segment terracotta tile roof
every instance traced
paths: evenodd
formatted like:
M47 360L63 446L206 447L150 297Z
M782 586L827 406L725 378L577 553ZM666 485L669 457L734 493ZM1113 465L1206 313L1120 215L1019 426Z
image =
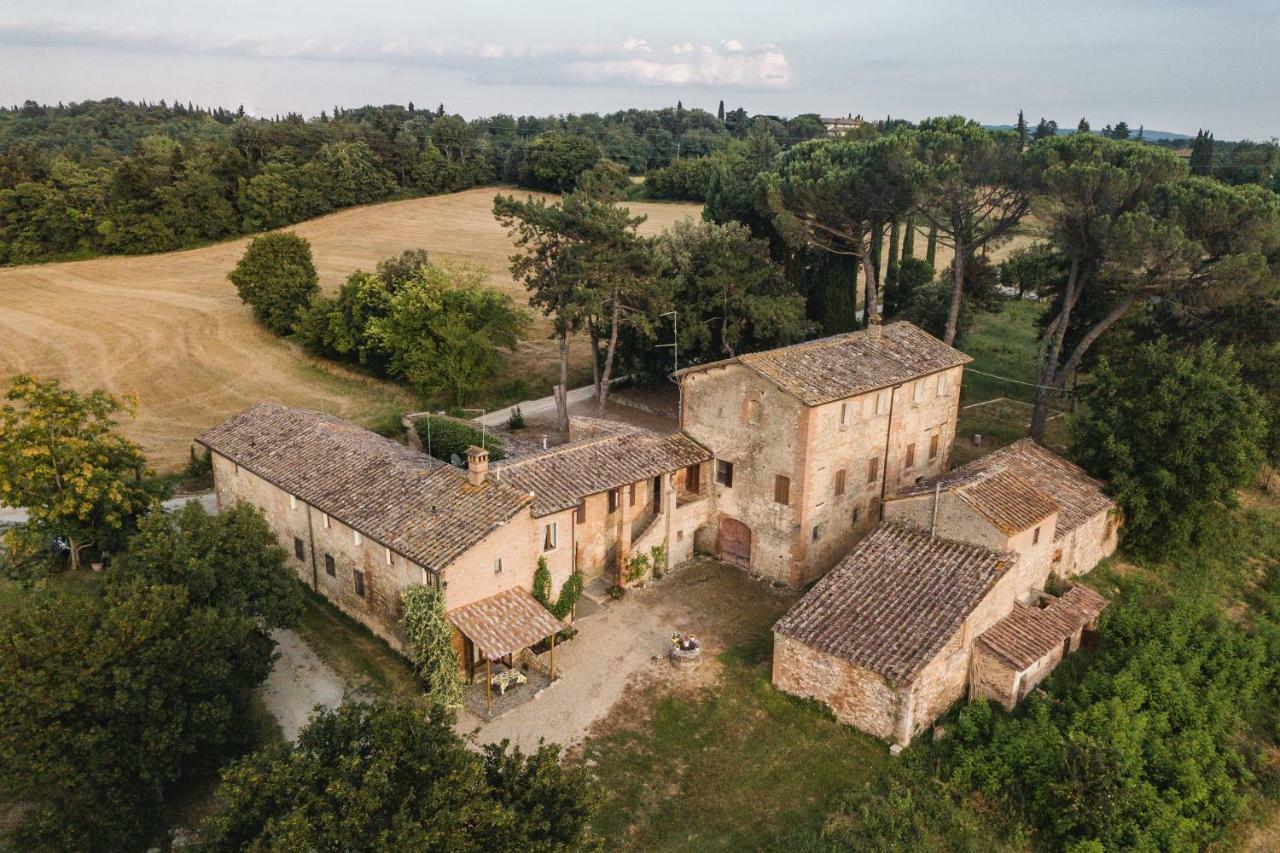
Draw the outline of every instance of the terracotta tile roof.
M610 421L608 426L583 439L573 441L537 454L499 463L490 469L501 482L534 494L533 514L541 516L577 506L584 497L712 459L711 452L683 433L666 435ZM584 428L593 424L582 422Z
M1016 555L998 553L981 547L936 537L899 525L885 522L860 543L773 627L779 633L880 674L895 683L907 683L939 652L998 579L1016 562Z
M1010 613L977 638L976 644L998 658L1015 671L1023 671L1061 646L1070 637L1098 616L1108 603L1106 599L1086 587L1077 585L1061 597L1052 599L1045 607L1018 603Z
M562 630L565 626L524 589L516 587L450 611L446 616L452 624L475 644L485 658L493 661L533 645Z
M464 472L417 451L335 417L273 403L260 403L201 434L196 441L417 564L438 571L532 502L532 497L515 489L489 481L477 487L469 484Z
M1003 532L1010 534L1029 529L1058 511L1058 504L1049 496L1031 486L1010 470L998 467L987 472L973 481L956 489L956 495L987 518Z
M882 326L879 337L874 337L866 330L823 338L791 346L738 356L734 358L683 369L674 375L679 376L736 363L747 365L808 405L817 405L865 393L970 362L971 358L904 320Z
M1060 509L1054 539L1059 540L1099 513L1114 509L1114 504L1102 491L1102 483L1090 477L1079 467L1028 438L1010 444L953 471L908 487L893 497L915 496L934 492L935 484L941 484L942 490L962 489L996 472L1008 472L1039 493L1050 498Z

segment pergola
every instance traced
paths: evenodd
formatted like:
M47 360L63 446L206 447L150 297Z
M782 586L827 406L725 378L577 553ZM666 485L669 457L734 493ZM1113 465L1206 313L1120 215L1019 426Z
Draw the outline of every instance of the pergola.
M523 588L512 588L448 612L448 619L479 651L485 662L486 709L492 713L492 663L549 638L550 645L549 676L554 680L554 638L565 626Z

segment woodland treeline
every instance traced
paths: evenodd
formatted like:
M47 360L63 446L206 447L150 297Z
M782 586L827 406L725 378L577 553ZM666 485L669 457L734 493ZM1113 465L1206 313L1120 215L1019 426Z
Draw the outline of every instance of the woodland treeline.
M444 193L499 181L553 192L569 188L577 174L603 156L637 176L684 158L700 158L755 128L786 143L822 135L822 124L812 115L786 120L733 110L721 117L702 110L675 108L547 117L494 116L468 121L439 107L424 109L411 104L334 110L309 119L297 114L262 119L236 111L177 103L140 104L112 99L49 107L32 102L0 111L0 264L16 264L96 254L136 254L172 250L297 222L336 209L402 195Z

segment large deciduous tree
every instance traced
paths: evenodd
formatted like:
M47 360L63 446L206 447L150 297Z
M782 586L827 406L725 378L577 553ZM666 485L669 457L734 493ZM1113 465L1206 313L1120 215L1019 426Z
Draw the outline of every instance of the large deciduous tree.
M319 293L318 277L314 266L309 241L295 234L287 232L266 234L251 241L235 268L228 275L243 302L249 305L255 318L275 334L284 335L294 332L313 297Z
M975 253L1009 235L1030 209L1032 185L1024 155L1015 137L992 133L962 116L922 121L917 138L921 185L920 210L926 220L938 229L940 239L954 249L951 291L943 341L948 344L954 343L964 294L965 267Z
M562 766L557 747L545 745L529 756L499 743L474 752L452 729L452 716L438 706L426 714L410 704L344 704L336 710L319 710L294 745L281 745L248 757L225 774L213 811L198 832L200 845L207 850L427 850L472 851L505 850L563 851L599 849L589 824L598 799L584 771Z
M156 496L141 481L148 468L142 448L119 433L116 417L122 413L132 414L135 402L122 400L100 390L83 395L64 387L56 380L43 380L20 374L12 379L0 415L0 502L29 510L28 533L45 540L59 538L67 544L72 568L78 568L86 550L105 555L119 547L146 511L154 505Z
M1179 353L1165 340L1138 347L1114 366L1104 359L1092 374L1084 392L1085 412L1073 425L1073 454L1089 472L1106 480L1125 516L1128 546L1153 556L1163 556L1188 547L1201 532L1221 523L1226 509L1235 505L1235 490L1246 484L1262 464L1266 424L1257 394L1242 382L1234 355L1210 342L1191 353Z
M915 162L912 141L907 134L896 133L870 140L850 139L812 141L800 144L784 154L776 171L760 175L760 186L780 232L793 242L812 245L831 253L858 257L861 264L865 285L866 318L872 323L880 322L879 272L872 258L880 235L889 222L904 217L915 204Z
M526 148L520 170L520 183L525 186L552 192L568 192L575 188L580 175L595 164L601 155L598 147L592 139L584 135L559 131L550 131L535 138Z
M163 825L163 804L196 757L242 742L248 690L262 682L271 668L272 644L250 617L195 605L186 586L148 583L138 578L109 586L105 594L71 593L54 588L36 589L0 611L0 796L23 804L9 839L14 849L109 851L145 849Z

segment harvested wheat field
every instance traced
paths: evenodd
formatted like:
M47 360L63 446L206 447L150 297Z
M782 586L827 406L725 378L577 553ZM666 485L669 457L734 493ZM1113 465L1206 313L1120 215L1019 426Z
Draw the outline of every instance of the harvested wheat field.
M125 432L144 446L158 470L173 470L186 460L192 437L216 422L264 398L322 410L368 424L417 404L408 390L313 359L257 326L225 276L242 253L247 238L198 249L152 256L120 257L0 269L0 383L18 371L56 378L82 391L97 388L138 396L138 418L124 425ZM490 212L495 189L484 188L451 195L388 203L343 211L287 228L310 240L323 289L333 291L356 268L372 269L377 261L407 249L423 247L439 258L471 261L489 270L491 283L524 298L524 289L512 280L507 269L512 243ZM513 363L527 377L549 376L555 353L540 322ZM631 203L631 208L650 217L641 230L651 234L699 211L695 204Z

